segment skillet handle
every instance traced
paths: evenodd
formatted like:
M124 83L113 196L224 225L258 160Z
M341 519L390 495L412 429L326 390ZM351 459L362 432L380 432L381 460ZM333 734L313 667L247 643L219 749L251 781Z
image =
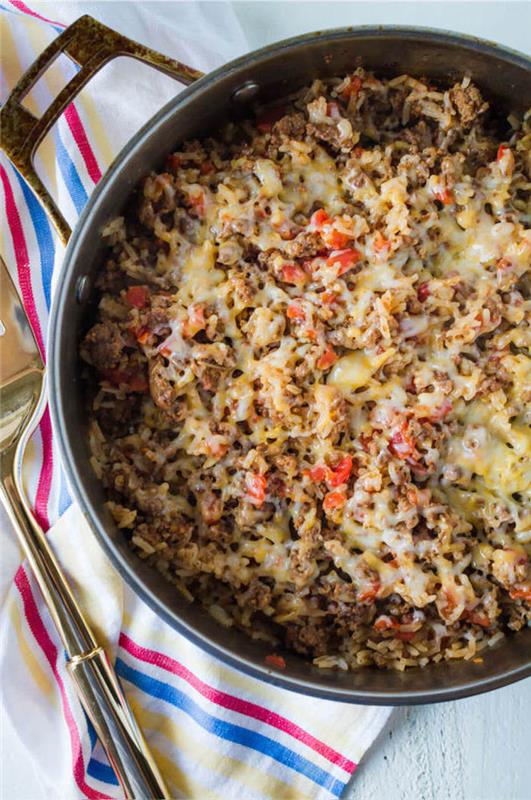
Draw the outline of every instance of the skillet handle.
M145 62L187 85L202 77L203 73L140 44L114 31L88 15L84 15L74 22L49 45L21 78L0 111L0 147L27 181L47 212L64 244L69 240L71 229L55 202L35 171L33 160L38 146L65 109L94 74L109 61L120 56L129 56ZM22 101L43 74L52 64L60 53L64 53L80 67L79 71L61 91L39 120L22 105Z

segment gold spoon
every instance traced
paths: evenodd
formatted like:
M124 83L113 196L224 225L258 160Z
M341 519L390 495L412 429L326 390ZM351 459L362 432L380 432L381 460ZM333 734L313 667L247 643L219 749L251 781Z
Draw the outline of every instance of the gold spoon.
M67 666L81 701L109 758L128 800L144 798L170 800L169 793L122 691L118 679L105 651L99 645L76 600L48 541L26 502L21 484L21 467L26 445L45 408L45 369L27 317L5 264L0 257L0 499L5 507L30 564L67 654Z

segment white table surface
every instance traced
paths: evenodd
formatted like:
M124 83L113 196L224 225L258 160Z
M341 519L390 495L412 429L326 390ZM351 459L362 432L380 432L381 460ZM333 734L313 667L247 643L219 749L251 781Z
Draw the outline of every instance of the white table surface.
M389 724L362 763L347 793L349 800L500 800L531 800L531 780L528 769L531 740L531 679L479 697L439 705L400 709L394 713ZM258 1L232 3L252 49L300 33L345 25L376 24L420 25L450 29L483 37L528 52L531 26L531 5L526 2L365 2L266 2ZM0 749L1 755L0 800L46 800L39 779L27 762L16 735L4 719L0 729Z

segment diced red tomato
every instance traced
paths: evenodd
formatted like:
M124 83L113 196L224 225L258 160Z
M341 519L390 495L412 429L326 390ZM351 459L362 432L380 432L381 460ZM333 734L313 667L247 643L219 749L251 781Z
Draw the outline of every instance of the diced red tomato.
M200 172L202 175L206 175L211 173L214 171L214 167L213 163L209 161L204 161L200 166Z
M285 114L286 109L285 106L280 106L276 107L273 107L266 110L257 118L256 125L257 129L263 133L271 132L274 123L281 119Z
M417 291L417 297L420 302L424 302L431 293L430 287L428 282L423 282L418 286Z
M336 488L346 483L349 479L353 464L351 455L347 455L339 461L337 465L332 468L326 465L317 465L304 473L314 482L317 483L326 482L330 488ZM339 493L335 492L330 494L338 495ZM328 502L335 502L333 500Z
M432 422L439 422L443 420L451 411L453 407L451 402L449 399L445 399L440 406L436 407L431 413L428 419Z
M407 432L407 425L405 424L399 429L394 431L391 436L391 440L389 446L390 451L399 458L404 460L414 455L416 451L414 441Z
M281 669L286 669L286 664L285 660L283 657L276 654L270 654L265 657L264 661L267 665Z
M284 282L296 285L304 284L308 280L308 276L301 267L295 264L287 264L282 267L282 277Z
M288 305L286 313L287 317L294 320L305 321L306 317L304 309L298 302L293 302Z
M396 628L399 626L399 622L387 615L380 615L375 621L373 625L374 628L379 631L391 630Z
M353 153L356 158L360 158L362 155L364 151L362 147L357 146L357 147L354 148Z
M331 227L329 228L325 228L322 235L324 240L327 245L335 250L338 250L346 247L351 237L342 232Z
M324 209L319 209L313 213L310 219L310 225L315 228L319 230L324 225L330 222L330 218Z
M337 120L340 116L340 110L339 106L337 102L332 101L332 102L327 103L326 112L327 116Z
M354 248L348 248L346 249L338 250L331 253L330 254L327 259L327 265L331 266L338 265L338 277L344 274L358 263L361 257L360 252Z
M227 453L229 446L227 442L221 440L221 437L217 436L212 436L212 438L206 442L206 448L208 452L212 457L220 459Z
M358 602L363 603L371 603L375 600L378 595L381 588L381 584L378 580L373 580L370 587L360 592L357 597Z
M317 361L317 367L320 369L326 369L333 365L337 360L338 356L330 345L328 345L325 351L319 358Z
M335 488L344 484L348 481L351 473L353 463L351 455L348 455L343 458L340 461L334 468L329 470L329 474L326 479L329 486Z
M337 294L333 292L329 291L324 291L320 296L321 301L326 305L330 305L334 303L337 298Z
M202 306L198 304L192 304L188 309L188 319L184 320L182 324L182 333L185 338L191 338L206 326L206 321L204 315L204 310Z
M437 200L445 205L449 205L453 203L453 195L451 191L446 187L439 190L434 193Z
M396 631L395 634L396 638L402 641L410 641L414 638L415 634L415 631Z
M323 509L327 512L334 509L338 508L344 505L346 501L346 496L341 492L334 491L326 494L323 501Z
M355 75L350 77L349 83L342 92L342 96L346 99L350 98L352 96L357 96L362 86L362 79L358 76Z
M469 621L482 627L487 628L491 626L491 623L487 613L479 611L472 611L468 616Z
M258 508L259 508L264 504L267 485L267 481L265 476L259 473L248 473L246 477L246 487L247 495L251 503Z
M205 214L205 197L203 191L202 191L189 196L189 202L192 212L198 217L202 218Z
M149 298L149 290L144 286L132 286L127 289L126 297L129 304L141 310L147 305Z
M520 588L516 587L518 588L512 589L509 593L510 597L515 600L522 599L531 602L531 587L526 587Z
M141 344L145 344L149 339L150 333L149 329L142 327L136 331L135 335L136 335L137 342Z
M322 465L317 465L304 473L314 482L317 483L324 482L328 475L329 471L329 467Z
M501 144L498 149L496 158L497 162L500 162L503 158L505 154L509 149L508 146Z
M497 153L497 162L502 173L505 176L511 175L514 169L515 163L514 155L510 147L501 144Z

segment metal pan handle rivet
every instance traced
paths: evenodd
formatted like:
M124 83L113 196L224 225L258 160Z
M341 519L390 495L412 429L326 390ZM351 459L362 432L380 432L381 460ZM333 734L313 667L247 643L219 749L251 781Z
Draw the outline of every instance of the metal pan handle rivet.
M76 286L75 294L77 303L80 305L87 303L90 297L92 288L92 281L89 275L81 275L77 281Z
M242 105L250 102L257 97L260 90L260 85L253 81L249 80L233 91L231 98L233 102Z

